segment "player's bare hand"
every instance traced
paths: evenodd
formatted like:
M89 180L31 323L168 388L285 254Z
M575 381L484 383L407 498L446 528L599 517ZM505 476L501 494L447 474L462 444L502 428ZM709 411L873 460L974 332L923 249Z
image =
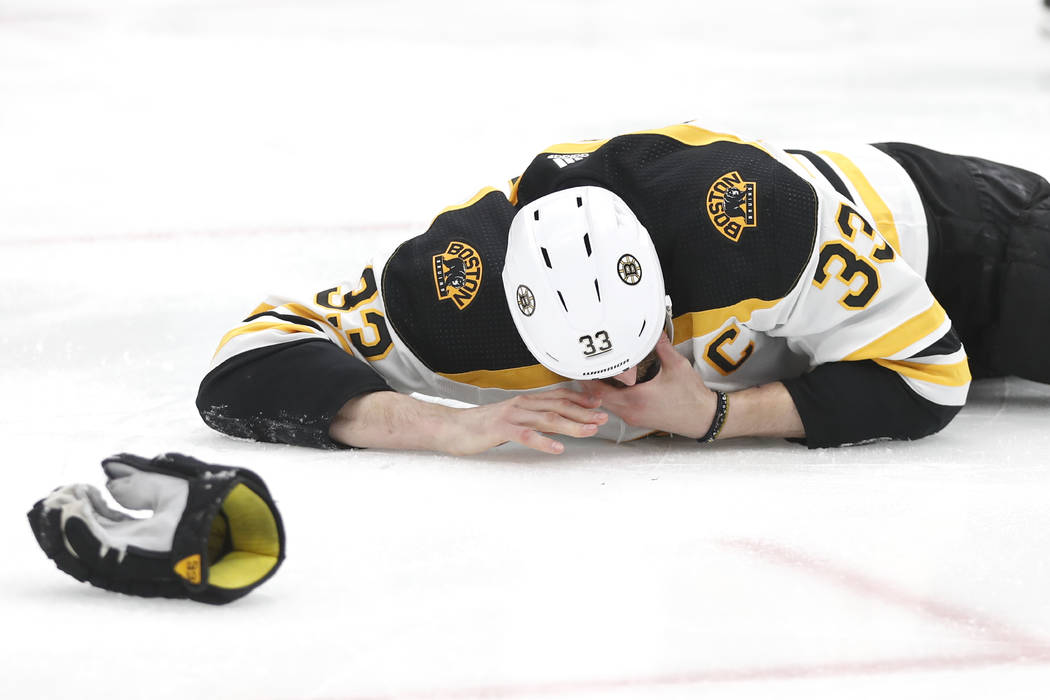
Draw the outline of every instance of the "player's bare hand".
M426 402L391 391L379 391L350 399L340 410L329 428L329 436L339 443L359 447L432 450L457 455L475 454L507 442L516 442L545 453L560 454L565 445L547 434L581 437L593 437L609 415L599 410L600 398L562 388L545 391L520 395L498 403L464 409Z
M648 382L622 388L612 387L598 380L589 381L584 384L588 393L601 400L602 406L617 415L630 425L697 438L705 433L714 415L716 394L705 386L700 376L685 357L676 352L665 334L659 340L656 348L661 364L660 372Z
M507 442L515 442L544 453L559 454L564 450L564 444L549 434L581 438L593 436L608 419L608 414L597 410L602 402L597 397L565 389L555 389L536 393L520 395L498 403L458 410L445 426L446 437L442 442L442 451L458 455L475 454Z

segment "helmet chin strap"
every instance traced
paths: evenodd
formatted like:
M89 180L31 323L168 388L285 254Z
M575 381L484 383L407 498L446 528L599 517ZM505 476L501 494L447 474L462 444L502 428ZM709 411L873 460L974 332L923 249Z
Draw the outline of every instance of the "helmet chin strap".
M666 313L664 326L664 330L672 344L674 343L674 331L672 315L672 302L669 295L665 295L665 305Z

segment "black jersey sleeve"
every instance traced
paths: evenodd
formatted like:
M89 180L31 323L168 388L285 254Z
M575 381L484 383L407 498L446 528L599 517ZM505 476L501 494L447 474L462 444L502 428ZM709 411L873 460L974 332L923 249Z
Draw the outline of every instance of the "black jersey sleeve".
M204 423L216 430L235 437L303 446L333 449L345 447L329 438L328 429L341 407L350 399L375 391L390 390L388 383L366 363L324 339L310 338L302 340L257 348L235 355L210 371L201 382L196 404Z
M937 432L947 425L959 411L961 406L942 405L925 399L910 388L899 374L870 360L826 363L799 377L783 381L796 406L805 428L806 437L803 441L809 448L830 447L882 439L917 439ZM848 409L844 410L844 397L848 397Z

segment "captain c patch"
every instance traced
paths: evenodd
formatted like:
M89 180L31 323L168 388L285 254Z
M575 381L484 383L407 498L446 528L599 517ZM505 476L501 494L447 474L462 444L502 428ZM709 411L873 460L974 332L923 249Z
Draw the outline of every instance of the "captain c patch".
M462 311L475 299L482 280L483 266L480 256L472 246L458 241L451 241L444 252L433 256L434 282L439 299L449 299Z
M706 211L712 223L719 232L733 242L738 242L744 230L756 225L755 197L757 193L756 182L745 182L736 170L720 176L708 191L706 199Z

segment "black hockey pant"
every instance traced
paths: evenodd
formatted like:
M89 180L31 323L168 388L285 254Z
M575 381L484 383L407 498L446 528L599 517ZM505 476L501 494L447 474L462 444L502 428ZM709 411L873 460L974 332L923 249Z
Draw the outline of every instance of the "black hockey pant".
M974 157L949 155L910 144L882 143L874 145L900 163L915 183L923 201L929 229L930 247L927 281L933 293L947 311L968 353L973 378L1014 375L1050 384L1050 184L1042 177L1030 171Z

